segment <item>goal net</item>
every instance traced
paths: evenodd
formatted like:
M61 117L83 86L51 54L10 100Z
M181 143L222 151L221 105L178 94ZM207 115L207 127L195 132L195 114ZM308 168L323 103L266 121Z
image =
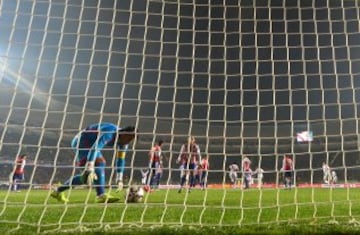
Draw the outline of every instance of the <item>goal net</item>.
M359 143L360 59L360 1L210 0L206 1L138 0L55 1L3 0L0 4L0 213L1 232L24 231L45 232L94 229L112 229L125 227L174 226L190 226L219 227L303 222L315 224L329 223L358 224L360 214L359 189ZM124 190L116 193L115 148L101 150L106 162L105 191L122 199L116 203L95 203L95 190L86 186L69 188L65 194L70 202L62 203L51 197L51 192L68 179L79 173L71 146L72 139L89 124L108 122L122 127L134 125L138 130L136 139L131 143L125 157ZM177 161L181 147L190 135L195 137L202 157L209 156L210 167L204 191L197 184L193 190L178 192L181 170ZM160 139L164 140L162 173L159 186L144 196L142 203L126 203L126 186L141 185L141 170L148 170L149 151ZM14 171L19 168L18 155L27 154L23 178L13 179ZM245 189L245 156L252 162L249 166L252 171L249 189ZM291 157L293 169L287 171L282 167L285 154ZM230 165L235 163L239 166L234 183L230 178ZM288 191L284 184L284 176L291 172ZM324 174L323 163L330 168L329 175Z

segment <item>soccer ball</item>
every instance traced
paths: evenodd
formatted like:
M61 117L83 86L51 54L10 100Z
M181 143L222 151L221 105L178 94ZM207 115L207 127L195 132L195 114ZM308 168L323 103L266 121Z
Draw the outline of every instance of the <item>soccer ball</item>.
M144 193L143 187L131 186L128 191L127 193L126 200L129 203L138 203L143 201Z
M144 196L144 192L143 188L140 187L137 192L137 196L143 198Z

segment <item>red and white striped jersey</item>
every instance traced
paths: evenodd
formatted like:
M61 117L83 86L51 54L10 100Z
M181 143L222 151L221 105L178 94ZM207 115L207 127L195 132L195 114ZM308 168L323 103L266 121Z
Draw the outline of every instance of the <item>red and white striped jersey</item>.
M149 153L150 162L154 163L155 162L160 163L162 154L162 151L161 146L160 146L157 144L153 146Z
M15 163L16 164L15 169L15 173L18 174L22 174L24 173L24 169L26 164L26 162L25 158L19 157L18 157Z
M204 170L209 170L209 163L208 159L205 158L201 160L201 169Z
M197 164L201 159L200 149L198 145L196 144L183 144L181 148L180 153L178 159L178 161L180 164L184 164L188 162Z
M287 156L284 156L283 164L283 168L281 168L285 171L289 171L293 170L293 161L291 157L286 155Z

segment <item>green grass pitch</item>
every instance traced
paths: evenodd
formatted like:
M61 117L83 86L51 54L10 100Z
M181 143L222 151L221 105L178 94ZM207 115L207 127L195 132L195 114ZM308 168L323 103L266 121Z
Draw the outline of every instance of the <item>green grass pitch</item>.
M125 204L123 199L120 203L106 204L98 204L94 202L95 193L86 189L71 190L69 196L70 202L66 205L49 198L50 191L44 190L32 190L15 193L4 190L0 192L0 234L27 234L48 233L53 234L81 232L88 234L135 234L166 234L227 234L274 233L283 234L298 233L303 234L326 233L360 233L360 188L294 188L290 190L270 188L261 190L255 189L248 190L232 189L209 189L204 191L197 189L193 190L189 193L183 192L179 194L176 189L163 189L147 194L144 199L145 203ZM121 198L125 197L123 192L116 194Z

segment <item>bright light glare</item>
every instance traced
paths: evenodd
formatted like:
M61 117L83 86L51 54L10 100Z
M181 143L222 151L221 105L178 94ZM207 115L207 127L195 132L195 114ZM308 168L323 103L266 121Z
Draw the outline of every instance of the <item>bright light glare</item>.
M14 85L16 88L20 88L23 91L29 93L35 93L38 89L30 82L24 77L16 71L14 71L4 59L0 58L0 75L1 81L7 81Z
M5 73L6 67L6 62L4 60L0 58L0 73L2 73L0 74Z
M22 92L29 94L35 99L41 103L45 103L42 100L37 98L39 96L36 94L41 94L41 91L37 88L35 84L29 81L25 77L18 73L18 71L14 71L11 67L8 62L1 58L0 59L0 83L5 82L6 82L7 86L14 86L14 89L17 90L19 89Z

